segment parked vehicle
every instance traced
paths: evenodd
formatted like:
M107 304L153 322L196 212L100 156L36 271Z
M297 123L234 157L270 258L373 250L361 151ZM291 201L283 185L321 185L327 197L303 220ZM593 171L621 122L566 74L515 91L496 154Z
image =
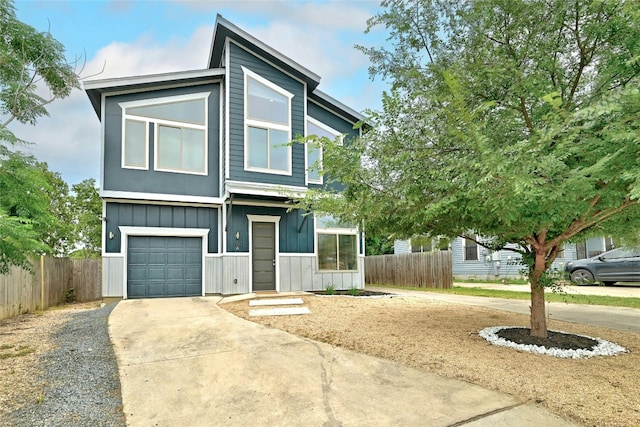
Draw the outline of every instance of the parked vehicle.
M605 286L612 285L617 282L640 282L640 247L632 247L630 248L618 248L601 254L595 257L568 262L565 266L565 271L572 282L579 284L588 284L596 282L602 282Z

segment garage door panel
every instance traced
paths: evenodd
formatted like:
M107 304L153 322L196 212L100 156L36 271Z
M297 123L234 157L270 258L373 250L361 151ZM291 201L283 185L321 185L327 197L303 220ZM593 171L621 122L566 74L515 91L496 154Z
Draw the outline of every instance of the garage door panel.
M202 239L190 237L130 236L128 244L128 274L127 295L132 298L141 297L162 297L195 296L202 294Z
M166 263L171 265L176 264L181 265L185 264L185 255L184 253L176 252L169 252L167 255L167 259Z

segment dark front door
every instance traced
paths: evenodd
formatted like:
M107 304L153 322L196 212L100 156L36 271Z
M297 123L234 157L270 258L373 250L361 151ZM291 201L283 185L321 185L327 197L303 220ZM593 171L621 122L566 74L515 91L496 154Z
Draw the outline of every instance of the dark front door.
M252 272L253 284L252 291L271 290L276 290L275 272L276 266L275 255L275 223L267 222L252 222L252 241L251 245L252 259Z

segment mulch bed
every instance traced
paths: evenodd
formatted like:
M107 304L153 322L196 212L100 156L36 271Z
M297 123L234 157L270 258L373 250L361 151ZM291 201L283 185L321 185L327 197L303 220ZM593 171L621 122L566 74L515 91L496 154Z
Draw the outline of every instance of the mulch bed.
M597 341L588 337L553 331L548 331L548 337L546 338L531 336L530 328L505 328L496 333L498 336L509 341L519 344L540 346L548 348L555 348L565 350L577 350L582 349L587 350L591 350L598 345Z

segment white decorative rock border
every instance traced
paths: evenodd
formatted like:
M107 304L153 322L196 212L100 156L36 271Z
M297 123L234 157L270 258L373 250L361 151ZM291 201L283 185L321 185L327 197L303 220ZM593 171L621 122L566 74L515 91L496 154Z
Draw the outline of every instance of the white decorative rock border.
M625 348L614 343L598 338L591 337L583 335L578 335L595 340L599 343L591 350L582 349L574 350L568 350L553 348L547 348L543 346L520 344L507 340L498 336L498 332L504 329L517 328L523 328L514 326L499 326L497 327L489 327L480 331L479 335L493 345L508 347L527 352L552 356L562 358L570 358L574 359L581 358L587 358L595 356L612 356L627 352ZM567 333L559 331L552 332Z

